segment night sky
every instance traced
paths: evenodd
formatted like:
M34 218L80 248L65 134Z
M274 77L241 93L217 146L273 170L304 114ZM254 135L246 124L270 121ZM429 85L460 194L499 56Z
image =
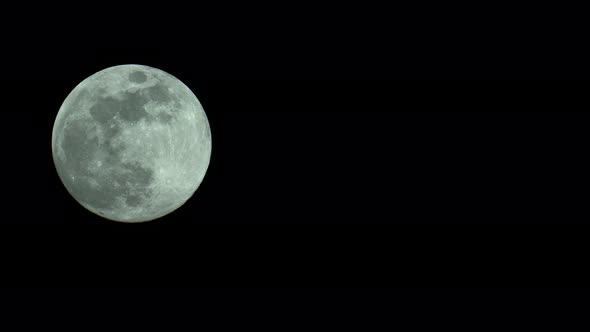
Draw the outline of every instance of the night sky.
M482 287L585 286L589 276L583 267L588 251L587 189L588 185L588 82L568 80L586 75L574 58L561 53L537 52L533 38L523 44L515 37L504 50L470 35L449 39L439 28L434 35L416 28L405 30L365 26L365 31L353 24L342 30L323 24L303 29L277 18L271 26L211 24L203 30L178 17L145 35L137 31L114 36L109 30L80 31L78 22L49 29L44 25L7 36L3 53L3 142L4 192L0 247L3 269L0 279L5 285L95 287L110 286L199 287L267 286L294 287ZM81 80L109 66L130 63L144 64L169 72L190 87L202 104L211 124L213 147L210 167L200 188L184 206L159 220L142 224L124 224L107 221L85 210L70 196L58 178L51 156L51 130L62 101ZM168 33L182 27L185 34Z

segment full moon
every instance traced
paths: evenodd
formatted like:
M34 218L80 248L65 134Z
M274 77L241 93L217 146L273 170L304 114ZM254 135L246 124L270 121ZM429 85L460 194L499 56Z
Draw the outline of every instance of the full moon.
M167 215L181 206L192 196L202 182L209 164L211 153L211 133L207 117L198 99L185 84L173 76L159 69L141 65L119 65L102 70L85 79L73 89L62 104L55 121L52 134L52 150L54 163L58 174L66 189L77 202L93 213L114 221L125 222L145 222Z

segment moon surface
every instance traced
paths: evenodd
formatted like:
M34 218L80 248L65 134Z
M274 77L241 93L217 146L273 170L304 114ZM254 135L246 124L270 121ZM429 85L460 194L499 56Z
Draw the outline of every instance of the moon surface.
M173 76L159 69L141 65L119 65L102 70L87 78L75 87L62 104L55 121L52 134L52 150L54 163L61 181L75 200L91 212L111 220L123 222L144 222L164 216L182 206L194 193L202 182L209 164L211 153L211 133L207 117L199 101L186 85Z

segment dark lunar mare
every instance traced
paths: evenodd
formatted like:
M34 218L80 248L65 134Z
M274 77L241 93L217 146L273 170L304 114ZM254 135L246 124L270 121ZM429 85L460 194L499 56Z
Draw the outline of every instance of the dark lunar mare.
M81 120L76 120L71 122L65 130L62 147L66 155L65 167L77 176L83 175L87 168L87 163L91 160L99 145L98 137L88 138L88 131L96 131L96 127L90 127L89 122Z
M126 92L124 100L120 101L112 97L99 97L95 104L89 110L93 119L102 124L105 124L114 119L117 114L119 118L130 123L136 123L141 119L145 119L149 117L149 115L145 110L144 106L148 101L146 97L137 92L134 93Z
M142 83L146 81L147 80L147 76L144 72L140 71L134 71L129 74L129 79L131 82L138 83Z
M117 197L122 197L128 206L139 206L145 197L149 197L151 193L147 188L153 181L154 177L153 170L144 167L138 163L123 163L120 159L120 153L126 148L122 146L114 146L111 141L122 131L116 117L124 123L134 124L141 120L169 122L174 118L167 114L161 113L154 119L144 110L149 99L137 92L126 92L122 101L111 97L99 97L95 103L90 107L89 112L94 121L77 120L70 123L66 129L62 145L66 155L66 172L58 166L58 171L62 174L72 174L76 177L74 181L68 176L61 177L74 196L82 202L98 209L108 209L114 206ZM157 102L167 102L171 99L163 85L157 85L146 90L151 99ZM90 172L89 167L94 155L99 151L104 152L103 168L99 176ZM103 133L104 142L100 143L97 137L88 138L88 134L97 132L99 127ZM91 185L90 178L95 180L100 184L96 186ZM129 193L129 189L134 189L133 193Z
M98 181L109 181L110 177L96 178L96 176L89 171L88 167L94 155L101 147L96 137L92 139L87 139L87 133L89 122L81 120L77 120L70 124L66 129L63 144L64 151L66 152L66 158L65 169L62 169L61 164L57 162L57 169L68 189L72 195L82 202L93 206L98 209L107 209L113 206L115 199L120 193L107 183L99 183L99 186L93 186L89 180L94 179ZM76 178L73 180L69 175L71 174Z

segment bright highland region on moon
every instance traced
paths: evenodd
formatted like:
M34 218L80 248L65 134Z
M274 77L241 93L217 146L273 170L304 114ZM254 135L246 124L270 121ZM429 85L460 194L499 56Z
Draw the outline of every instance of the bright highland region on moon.
M52 141L53 158L58 174L69 193L83 206L92 212L111 220L125 222L139 222L152 220L170 213L185 203L194 193L202 181L208 167L211 153L211 133L206 115L198 99L180 80L161 70L141 65L121 65L102 70L84 80L67 96L60 109L53 128Z

